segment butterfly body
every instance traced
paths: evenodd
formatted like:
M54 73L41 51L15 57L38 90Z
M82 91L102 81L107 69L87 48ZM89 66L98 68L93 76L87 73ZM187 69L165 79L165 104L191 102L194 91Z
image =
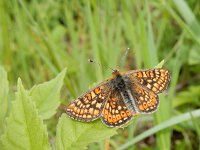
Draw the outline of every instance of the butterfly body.
M158 94L166 89L170 80L169 70L164 69L151 69L147 70L135 70L122 73L117 70L113 70L112 76L110 79L106 80L84 94L78 98L66 107L66 113L72 118L79 121L89 122L94 120L100 118L104 124L110 127L120 127L130 121L132 117L138 114L145 114L154 112L157 108L159 103Z
M127 108L133 112L138 112L137 109L136 105L135 107L134 99L132 95L134 95L131 92L131 87L132 87L134 83L131 82L130 78L127 77L122 75L121 73L116 70L114 71L113 72L113 79L111 81L111 85L113 85L113 90L118 92L118 94L119 92L122 98L122 102L123 100Z

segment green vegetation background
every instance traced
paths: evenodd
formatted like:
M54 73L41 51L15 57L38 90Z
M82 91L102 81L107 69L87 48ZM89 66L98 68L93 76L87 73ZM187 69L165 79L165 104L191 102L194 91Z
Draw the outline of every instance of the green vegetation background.
M94 1L84 0L61 0L57 1L49 0L0 0L0 7L0 122L0 149L84 149L87 145L90 150L104 149L108 150L123 149L143 149L147 150L160 149L165 150L200 149L200 55L200 0L140 0L119 0L115 1L99 0ZM94 64L92 65L87 62L87 58L91 58L103 65L115 68L119 67L121 71L142 68L153 68L164 59L163 67L169 69L172 77L169 88L165 93L160 95L160 105L156 113L152 115L141 115L135 118L129 126L123 129L112 129L105 127L99 120L92 123L81 123L68 118L62 113L64 106L94 85L111 75L111 70ZM124 55L129 47L129 53Z

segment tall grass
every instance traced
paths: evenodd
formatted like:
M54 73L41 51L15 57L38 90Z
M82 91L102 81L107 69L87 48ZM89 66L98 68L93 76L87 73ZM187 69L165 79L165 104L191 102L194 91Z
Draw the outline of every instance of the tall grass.
M110 1L102 0L92 1L88 0L74 1L28 1L20 0L16 1L12 0L9 1L3 0L0 3L0 64L6 68L11 86L15 85L18 77L22 78L26 86L30 87L37 83L47 80L59 72L65 67L67 67L67 75L65 79L65 89L63 99L63 104L67 104L76 97L97 83L110 76L111 72L106 66L116 68L123 63L122 58L126 52L126 48L130 48L129 52L120 70L123 71L131 69L146 68L154 68L160 61L165 60L164 68L168 68L172 74L171 83L168 90L165 94L160 95L160 106L155 114L144 116L138 117L129 127L119 131L121 133L112 138L99 143L90 145L89 149L104 149L105 147L115 149L129 141L134 140L135 134L142 135L146 127L154 127L153 144L148 144L142 137L134 147L135 148L163 149L168 150L173 148L177 150L180 143L185 143L182 148L197 148L199 138L199 120L196 118L190 118L191 126L183 126L182 121L175 125L169 128L164 126L159 130L155 130L162 122L166 122L170 124L171 118L199 108L198 103L192 101L189 108L185 103L181 103L182 99L176 98L184 91L188 91L191 85L197 89L199 86L200 60L199 62L200 50L200 26L199 22L200 18L200 13L199 9L200 3L198 0L173 0L169 2L164 0L150 1L147 0L143 1L130 0L122 1ZM189 97L193 98L197 96L200 103L200 93L191 92ZM102 65L90 64L87 62L89 57ZM140 129L140 124L144 124L145 120L149 120L146 126ZM175 99L179 103L182 104L177 106L173 105ZM183 138L179 139L174 133L177 132ZM198 138L189 138L195 136L196 134ZM189 101L192 99L187 99L184 101Z

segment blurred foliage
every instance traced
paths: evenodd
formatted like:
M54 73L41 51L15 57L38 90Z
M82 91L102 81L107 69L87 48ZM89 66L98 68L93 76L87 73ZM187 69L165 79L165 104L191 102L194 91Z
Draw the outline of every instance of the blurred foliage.
M160 106L154 115L142 115L138 117L126 128L117 130L118 134L109 139L90 144L89 149L130 149L173 149L177 150L182 149L200 149L200 142L199 116L198 111L200 107L200 0L144 0L140 1L134 0L120 0L114 1L98 0L94 1L90 0L78 0L80 1L66 0L53 1L47 0L9 0L11 1L0 0L0 65L4 68L0 68L0 112L0 134L2 134L5 126L5 117L10 117L13 112L12 101L15 99L16 83L19 76L21 78L25 87L30 88L34 86L39 88L42 87L45 93L45 83L41 85L35 85L51 79L66 67L67 71L64 81L64 85L61 94L60 99L59 94L61 83L57 84L57 90L52 101L46 97L48 93L43 98L43 102L52 104L52 110L45 115L39 114L34 120L39 128L43 125L38 118L42 117L48 130L49 142L54 149L55 147L56 126L61 115L63 107L82 93L86 91L93 85L110 76L111 71L107 66L114 68L120 67L121 71L143 68L152 68L165 59L163 67L169 69L172 77L170 86L168 90L165 94L160 95ZM60 136L62 131L61 127L67 122L62 115L62 119L57 130ZM173 122L173 118L184 117L186 113L188 118L179 122ZM90 64L86 61L90 58L101 64ZM27 105L36 114L32 103ZM38 101L39 103L38 95L34 95ZM41 131L46 132L43 127L42 126ZM125 54L128 48L130 53ZM36 108L41 112L43 109ZM57 83L52 82L52 86ZM58 98L62 102L57 102ZM8 89L8 80L9 82L9 92ZM47 91L52 89L50 86ZM56 115L55 110L58 106ZM166 127L163 122L167 124Z

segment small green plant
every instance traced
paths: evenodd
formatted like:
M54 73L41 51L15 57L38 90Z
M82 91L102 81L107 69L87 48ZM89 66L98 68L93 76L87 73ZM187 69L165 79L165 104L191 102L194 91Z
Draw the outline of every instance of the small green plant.
M19 77L17 84L17 91L15 95L15 100L12 101L12 103L8 118L5 118L7 112L8 86L7 74L3 68L0 68L0 74L1 80L0 84L1 110L0 108L1 120L0 124L2 133L0 140L0 145L3 150L13 150L11 149L19 150L23 149L44 150L54 149L61 150L70 150L85 149L90 143L97 142L110 137L116 134L117 128L109 128L102 124L102 122L98 120L90 123L85 123L76 121L67 117L68 116L64 113L59 117L57 127L55 126L56 130L56 134L54 142L50 144L50 140L48 136L47 126L45 120L51 119L53 115L55 115L58 107L61 103L60 98L60 93L63 83L66 72L66 68L53 79L47 82L37 85L33 86L30 90L26 90L23 86L21 79ZM182 122L188 120L192 118L198 128L195 118L200 116L200 110L195 110L195 111L177 116L157 125L143 133L130 140L125 144L118 148L121 150L128 148L131 145L136 143L145 138L160 131Z
M59 149L72 149L85 148L87 144L89 150L103 150L108 146L111 150L120 149L130 150L137 149L162 149L166 150L195 149L200 149L200 123L199 119L200 97L200 17L200 0L161 0L151 1L147 0L141 1L127 0L123 1L91 0L81 0L77 1L67 0L56 1L48 0L0 0L0 65L6 69L0 68L0 149ZM113 129L107 128L99 121L88 123L82 123L69 118L59 111L64 107L95 84L110 76L112 72L104 67L98 67L87 63L88 58L93 59L104 66L109 66L115 69L121 64L120 71L158 67L163 64L165 68L169 70L172 78L167 92L159 95L160 103L158 110L153 114L136 117L130 125L123 129ZM130 48L129 53L123 62L121 58L126 48ZM165 62L156 66L163 58ZM67 66L67 72L60 71ZM45 81L49 81L42 84L36 85Z
M12 104L8 118L5 119L5 115L7 111L6 107L8 92L8 84L6 72L1 68L0 72L1 78L0 87L2 92L0 93L1 101L2 106L0 111L1 117L1 126L4 126L4 132L1 138L0 142L2 150L18 150L25 149L44 150L51 149L50 143L49 141L47 127L44 120L50 119L56 112L56 110L60 104L60 91L62 86L66 71L65 69L53 79L49 81L35 86L29 90L27 90L23 87L21 79L18 79L17 86L17 90L16 94L15 99ZM98 121L96 121L93 123L84 123L78 122L68 118L66 114L63 114L59 119L57 127L55 143L51 144L59 150L66 149L66 150L73 149L84 149L89 143L96 142L103 139L108 138L116 133L116 129L112 129L108 128Z

